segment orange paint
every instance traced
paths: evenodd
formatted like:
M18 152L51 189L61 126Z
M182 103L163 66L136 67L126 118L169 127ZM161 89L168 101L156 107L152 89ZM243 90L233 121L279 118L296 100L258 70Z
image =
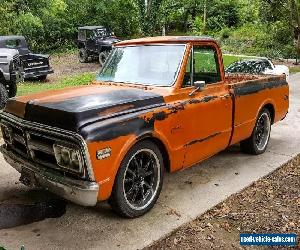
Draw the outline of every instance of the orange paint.
M237 75L225 76L221 51L218 45L213 39L196 37L157 37L153 38L146 38L120 42L115 46L124 46L158 44L175 44L182 43L187 45L182 64L178 76L174 85L170 87L146 87L138 84L129 86L125 84L93 82L91 86L77 87L70 91L60 90L16 98L19 106L8 105L7 111L17 109L22 117L22 104L30 100L35 100L40 103L47 102L55 102L73 97L91 94L98 94L117 89L139 88L162 96L166 105L155 108L139 111L138 118L150 123L154 122L153 131L149 132L138 131L117 137L111 140L99 141L87 141L88 149L96 182L100 183L99 200L105 200L109 198L113 187L115 177L120 165L126 154L135 143L144 138L153 139L165 148L165 153L170 165L168 168L171 172L189 167L223 150L229 146L250 137L254 127L259 111L266 105L274 110L273 117L275 123L284 118L288 110L289 104L288 100L289 90L284 77L243 75ZM220 81L213 84L207 84L203 90L197 91L191 96L191 92L195 90L195 86L183 87L189 56L193 46L209 46L215 49L221 77ZM110 108L99 114L100 117L131 108L124 104L116 107ZM111 148L111 156L102 160L96 159L96 151L107 148ZM116 126L127 126L121 122Z
M146 136L158 139L166 148L170 164L169 168L171 172L191 166L223 150L228 146L250 137L260 109L269 103L274 109L274 122L281 120L286 115L288 108L288 101L283 98L289 95L288 86L286 85L259 91L248 95L234 96L234 87L241 86L248 83L251 85L251 81L258 81L262 84L271 80L266 76L241 75L231 76L225 76L221 51L214 40L197 40L193 39L184 41L179 37L160 37L156 38L147 38L121 42L115 46L143 45L157 43L161 44L168 43L187 43L187 48L177 80L172 87L157 87L151 86L151 91L163 95L166 106L149 111L139 116L147 121L155 114L163 112L166 117L165 119L157 119L154 124L154 130L152 134ZM131 134L126 136L121 136L110 141L89 143L88 146L96 179L100 184L99 200L105 200L109 198L118 169L122 160L130 148L138 141L145 136ZM194 96L189 96L195 87L182 87L183 80L190 51L193 45L208 45L214 47L217 51L220 68L221 78L220 82L206 86L204 90L196 92ZM112 150L112 157L99 161L95 159L96 151L109 146ZM214 96L213 100L196 102L208 96ZM272 78L278 80L284 80L284 76Z

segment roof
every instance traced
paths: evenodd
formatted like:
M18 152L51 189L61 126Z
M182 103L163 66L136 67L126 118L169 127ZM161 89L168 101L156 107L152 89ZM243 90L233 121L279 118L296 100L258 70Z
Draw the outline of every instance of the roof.
M130 40L122 41L116 44L117 45L139 44L148 43L164 43L168 42L175 43L186 43L194 41L201 41L212 42L216 43L218 42L214 39L210 37L204 36L159 36L155 37L147 37L143 38L135 39Z
M23 36L12 35L10 36L0 36L0 41L13 40L18 40L16 39L21 40L25 40L25 37Z
M102 29L106 27L102 26L83 26L78 28L79 29L87 30Z

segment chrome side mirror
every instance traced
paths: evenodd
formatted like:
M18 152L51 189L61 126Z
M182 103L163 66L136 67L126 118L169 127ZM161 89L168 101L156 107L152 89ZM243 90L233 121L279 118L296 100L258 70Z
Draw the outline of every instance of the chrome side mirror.
M196 81L195 83L194 81L194 85L195 89L189 94L189 96L193 96L195 93L199 91L203 91L205 87L206 83L205 81Z

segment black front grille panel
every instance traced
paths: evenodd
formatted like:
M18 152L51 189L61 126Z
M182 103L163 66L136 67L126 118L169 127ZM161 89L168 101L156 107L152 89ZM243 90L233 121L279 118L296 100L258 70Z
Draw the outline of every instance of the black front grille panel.
M45 135L44 133L40 133L13 123L9 121L5 121L1 120L1 128L4 140L6 144L8 149L19 155L24 158L34 162L45 167L53 169L62 172L67 176L80 178L85 179L87 175L84 167L83 173L77 174L62 168L58 165L55 156L53 146L56 143L68 144L74 147L79 148L79 146L72 141L67 141L63 138L55 137L51 135Z
M21 63L19 57L19 55L17 55L13 57L13 64L14 70L19 69L21 67Z

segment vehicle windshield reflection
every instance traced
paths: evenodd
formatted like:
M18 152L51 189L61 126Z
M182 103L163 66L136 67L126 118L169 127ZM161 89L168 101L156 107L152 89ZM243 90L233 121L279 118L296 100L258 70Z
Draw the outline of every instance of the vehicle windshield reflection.
M114 48L109 58L97 78L97 80L104 81L130 83L159 86L170 86L174 83L182 61L185 49L185 45L149 45L147 46L138 46L118 47Z

